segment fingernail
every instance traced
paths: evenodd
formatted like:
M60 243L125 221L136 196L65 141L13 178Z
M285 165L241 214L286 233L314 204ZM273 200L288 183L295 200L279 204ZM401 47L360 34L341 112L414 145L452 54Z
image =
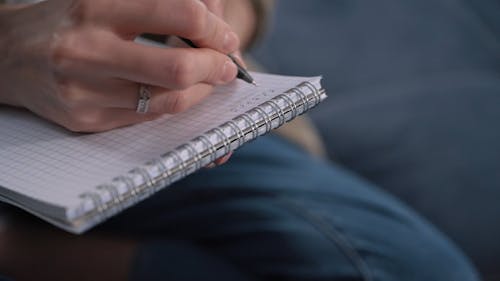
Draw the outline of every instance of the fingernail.
M220 165L221 165L227 162L231 157L233 153L232 151L230 152L224 156L220 158L215 161L215 164Z
M205 166L206 169L212 169L218 166L214 163L211 163Z
M239 39L235 32L229 32L225 34L224 38L223 47L226 51L228 53L230 53L238 49L239 41Z
M235 79L237 74L237 68L236 66L231 60L227 59L223 66L222 76L221 77L221 81L222 83L226 83L231 81Z

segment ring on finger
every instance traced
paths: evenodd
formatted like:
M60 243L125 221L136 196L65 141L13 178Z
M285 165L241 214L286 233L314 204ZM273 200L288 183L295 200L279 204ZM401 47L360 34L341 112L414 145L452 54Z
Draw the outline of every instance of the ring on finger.
M142 84L140 84L139 89L139 98L137 104L136 112L142 114L143 114L147 113L149 109L149 105L151 98L151 90L150 86Z

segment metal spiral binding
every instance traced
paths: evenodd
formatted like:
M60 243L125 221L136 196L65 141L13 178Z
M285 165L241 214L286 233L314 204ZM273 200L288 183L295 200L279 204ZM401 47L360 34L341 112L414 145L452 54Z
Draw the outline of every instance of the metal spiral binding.
M96 192L85 192L81 194L80 193L79 198L86 200L86 199L90 199L94 206L95 217L96 216L98 220L102 220L106 218L106 209L103 202L102 197Z
M287 95L282 95L281 97L287 104L287 106L289 106L291 110L291 115L293 119L293 116L297 116L297 107L294 101ZM287 92L290 93L291 91Z
M215 132L215 133L222 141L223 142L224 154L228 154L230 151L230 145L231 143L228 136L225 135L223 131L219 128L215 128L211 131Z
M249 113L245 113L240 116L240 117L248 123L251 127L250 131L252 132L252 139L257 138L259 134L258 130L259 128L257 123L253 120L251 118L248 114Z
M316 93L312 96L314 97L314 102L312 103L316 104L320 102L321 100L321 92L311 83L307 81L308 82L304 82L300 85L302 85L310 89L312 93Z
M180 169L181 177L184 177L186 172L186 168L187 166L185 162L180 155L178 150L176 149L171 152L170 155L172 155L180 166Z
M248 140L255 139L260 135L259 131L263 126L267 132L301 114L321 101L322 97L325 93L324 89L319 89L309 82L305 82L239 116L232 120L197 137L189 143L183 145L164 155L159 159L147 163L142 167L135 168L125 175L114 178L111 183L97 186L95 191L82 193L79 197L85 200L92 200L95 210L85 213L84 217L98 222L104 220L128 206L152 194L159 189L170 184L175 181L200 168L207 156L212 163L216 158L219 150L223 148L225 154L230 153L232 142L237 141L236 148L242 145ZM155 177L147 169L148 165L159 169L159 175ZM142 177L144 184L136 185L133 179L133 175L138 175ZM112 199L108 202L104 202L102 192L107 191ZM118 187L120 183L126 185L126 192L120 193ZM229 128L235 133L229 136L224 133L225 128ZM167 167L168 159L173 160L175 164L171 168ZM190 156L188 160L181 157L183 152L187 152ZM195 144L203 144L203 151L198 151ZM216 136L220 141L216 143L211 142L212 136ZM285 102L285 110L278 105L280 101ZM245 128L238 126L238 121L244 121ZM273 112L269 113L263 109L269 106ZM258 120L251 119L253 114L258 114ZM193 165L196 167L191 171L186 170ZM279 121L278 125L272 126L275 120ZM298 98L289 97L294 93ZM307 94L302 90L307 89Z
M263 118L266 128L266 132L272 130L272 119L267 112L265 112L262 108L258 107L257 106L254 110Z
M144 190L152 192L152 188L155 184L156 180L153 179L147 170L141 167L138 167L129 172L131 174L136 174L142 177L145 183L145 185L141 186L137 186L134 188L136 194L141 194Z
M134 190L135 186L132 179L130 177L122 175L123 176L119 176L112 180L116 182L120 182L124 183L127 188L127 190L132 191Z
M275 101L271 100L266 103L268 104L276 111L279 119L279 126L280 126L286 122L285 117L285 115L283 111Z
M169 178L170 180L170 175L171 175L169 170L165 165L161 159L155 159L151 164L157 167L158 167L161 172L161 181L157 182L159 186L161 182L161 185L169 185L170 183Z
M136 196L139 194L136 186L132 179L127 175L123 175L116 178L112 180L116 182L120 182L124 183L127 188L127 193L129 193L131 198L137 198Z
M299 96L301 100L302 110L301 112L306 112L309 108L309 100L306 94L302 91L301 91L299 87L293 89L293 92Z
M111 197L111 201L108 203L105 204L107 205L111 205L111 207L116 208L119 212L122 208L123 204L123 196L121 196L116 186L112 184L102 184L104 185L100 185L95 189L102 191L108 191ZM103 212L108 210L108 206L107 208L103 203L103 209L105 209Z
M102 184L104 185L100 185L95 189L109 192L110 196L111 196L112 202L113 204L118 205L120 204L122 199L120 195L116 186L111 184Z
M214 162L216 159L216 157L215 152L216 154L216 149L215 147L212 143L207 137L206 135L202 135L197 138L198 139L207 147L209 151L208 152L210 156L210 162Z
M201 169L201 161L202 157L201 156L196 150L190 143L188 143L182 146L187 148L187 149L193 157L194 158L195 168L197 171L200 167Z
M226 123L228 124L227 125L231 127L236 133L237 134L238 146L240 146L244 143L245 139L245 135L242 129L238 126L237 125L234 121L230 121Z

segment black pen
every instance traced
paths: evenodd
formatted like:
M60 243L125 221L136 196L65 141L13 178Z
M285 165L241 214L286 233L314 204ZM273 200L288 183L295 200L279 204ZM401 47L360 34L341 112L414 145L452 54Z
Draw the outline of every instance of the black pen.
M229 54L227 56L232 60L237 67L238 71L237 76L237 78L241 79L246 82L250 83L256 86L257 86L256 82L255 81L245 68L241 66L233 55ZM180 37L179 37L182 41L188 45L193 48L198 48L193 42L188 39Z

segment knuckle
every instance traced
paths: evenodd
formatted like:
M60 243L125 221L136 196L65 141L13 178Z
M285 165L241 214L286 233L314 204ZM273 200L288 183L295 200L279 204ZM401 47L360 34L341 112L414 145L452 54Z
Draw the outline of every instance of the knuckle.
M102 121L101 114L97 111L92 113L84 112L79 112L73 113L67 118L67 122L65 125L66 128L73 132L83 133L87 133L96 132L102 131L101 127Z
M92 5L90 5L90 1L70 1L71 6L69 10L72 21L75 24L83 23L84 22L89 18L92 13Z
M74 85L70 83L60 83L59 86L58 96L59 102L61 102L65 107L70 108L75 108L85 103L86 100L86 96L84 92L80 90Z
M189 38L196 39L204 37L204 33L207 27L207 23L208 11L207 7L201 2L197 1L185 1L184 10L184 14L187 19L189 19L189 23L186 27L186 36Z
M102 30L97 29L90 27L77 27L55 33L49 48L48 58L51 65L55 70L63 73L66 71L88 65L101 63L103 61L104 57L103 53L106 52L109 47L109 42L107 39L107 32Z
M183 112L187 110L190 106L190 105L187 99L182 95L178 95L178 97L177 98L173 104L171 111L172 114L175 114Z
M56 70L63 71L67 69L72 65L74 61L78 60L79 54L79 43L78 37L74 32L68 31L58 35L57 38L52 45L50 59L52 63Z
M182 93L178 91L172 91L165 95L165 97L162 104L162 108L159 110L162 112L172 114L176 114L184 111L189 108L189 106L188 102Z
M86 1L79 0L81 1L69 1L68 5L71 5L68 10L71 20L73 24L83 24L87 22L93 22L100 21L106 18L104 13L108 13L111 11L116 11L119 3L115 0Z
M66 71L88 64L98 62L100 59L99 51L103 48L101 40L98 39L100 35L95 32L78 28L75 29L64 31L56 35L50 48L49 61L54 69L63 73Z
M64 90L66 91L61 91L58 96L60 104L61 103L66 108L77 108L82 102L83 98L81 94L76 91L68 91Z
M184 56L181 56L174 61L172 65L172 70L171 75L172 82L176 87L181 88L186 88L190 86L193 82L192 80L193 72L196 71L195 66L194 60L187 55Z

